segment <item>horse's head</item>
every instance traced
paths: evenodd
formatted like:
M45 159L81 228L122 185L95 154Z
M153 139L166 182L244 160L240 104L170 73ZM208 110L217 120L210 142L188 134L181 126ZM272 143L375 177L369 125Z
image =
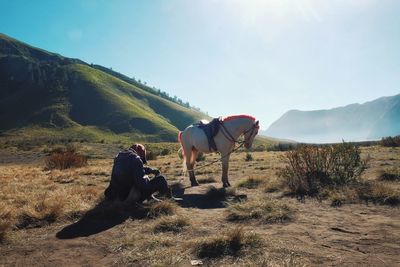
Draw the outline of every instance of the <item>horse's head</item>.
M244 132L244 145L246 149L252 148L251 147L255 137L258 133L260 127L259 125L259 121L257 120L258 121L254 122L252 126Z

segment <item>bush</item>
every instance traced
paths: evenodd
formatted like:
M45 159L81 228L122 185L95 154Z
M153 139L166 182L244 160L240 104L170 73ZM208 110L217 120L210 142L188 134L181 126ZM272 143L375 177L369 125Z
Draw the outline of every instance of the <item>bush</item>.
M45 163L46 169L58 169L63 170L69 168L86 166L87 164L87 158L84 156L78 154L78 153L70 151L67 151L63 152L57 152L53 153L45 158Z
M294 150L286 152L285 157L287 165L277 173L279 176L283 177L291 193L302 196L307 195L313 196L318 194L323 187L330 186L337 186L348 185L357 182L358 179L365 170L367 166L367 161L361 160L359 148L352 144L343 142L342 144L321 147L301 145Z
M382 138L380 142L381 147L382 146L389 147L399 147L400 145L400 134L399 136L391 137L392 136Z

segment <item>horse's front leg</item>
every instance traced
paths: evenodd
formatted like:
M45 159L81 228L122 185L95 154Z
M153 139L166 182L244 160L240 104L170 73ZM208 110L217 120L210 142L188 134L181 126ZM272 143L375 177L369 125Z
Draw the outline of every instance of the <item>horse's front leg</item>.
M222 179L223 187L229 187L231 186L228 179L229 160L230 155L228 155L226 156L221 158L222 164Z

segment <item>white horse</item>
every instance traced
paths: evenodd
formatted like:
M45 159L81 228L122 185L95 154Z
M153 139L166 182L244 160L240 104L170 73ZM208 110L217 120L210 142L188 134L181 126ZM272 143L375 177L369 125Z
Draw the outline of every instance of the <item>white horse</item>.
M223 118L218 132L214 139L218 151L221 155L222 167L222 179L223 187L229 187L230 185L228 178L229 158L240 136L244 134L244 145L247 149L251 148L253 141L259 130L259 121L253 117L248 115L236 115ZM207 137L203 130L194 125L189 125L184 131L179 132L178 139L182 148L184 162L184 166L189 173L189 178L193 187L199 185L195 177L194 170L194 166L199 152L208 153L216 151L210 151Z

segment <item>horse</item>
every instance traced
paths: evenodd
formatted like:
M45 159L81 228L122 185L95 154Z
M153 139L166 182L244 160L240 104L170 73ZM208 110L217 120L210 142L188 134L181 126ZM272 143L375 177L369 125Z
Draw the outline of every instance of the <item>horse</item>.
M240 136L244 134L244 145L246 149L251 148L254 139L257 134L260 127L259 122L255 117L248 115L232 115L219 120L219 129L214 138L214 140L217 150L213 152L208 143L208 139L204 131L195 125L191 125L178 134L178 140L181 146L183 157L183 165L189 173L189 175L191 186L198 186L199 184L195 177L194 170L194 166L199 152L208 153L215 152L219 152L221 156L222 168L222 176L221 180L224 188L231 186L228 179L229 158Z

